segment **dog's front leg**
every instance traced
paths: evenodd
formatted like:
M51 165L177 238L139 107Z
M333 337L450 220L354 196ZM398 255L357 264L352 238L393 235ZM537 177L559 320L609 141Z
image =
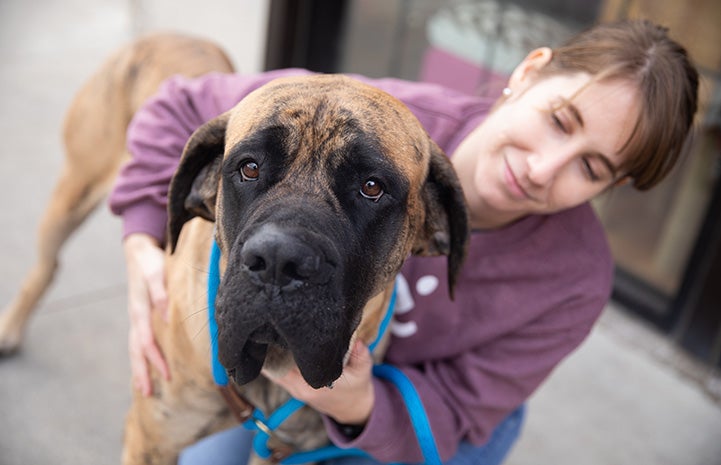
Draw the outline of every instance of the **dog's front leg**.
M122 465L175 465L181 450L208 435L236 424L220 394L213 387L209 389L200 387L196 382L179 383L177 379L168 383L154 378L155 393L150 397L145 397L136 391L126 422Z
M146 398L136 390L126 422L122 465L175 464L181 450L208 435L237 424L212 378L209 355L210 340L207 325L207 318L202 304L208 296L204 273L198 270L206 270L213 225L203 220L197 220L187 224L175 254L168 256L166 264L169 302L168 309L168 321L162 321L159 312L153 313L156 340L168 364L171 380L164 380L154 369L152 373L153 395Z

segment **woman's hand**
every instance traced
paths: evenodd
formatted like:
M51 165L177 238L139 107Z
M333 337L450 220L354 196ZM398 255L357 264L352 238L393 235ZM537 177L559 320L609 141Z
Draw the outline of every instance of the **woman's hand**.
M349 360L341 376L334 384L332 388L315 389L309 386L302 377L299 370L295 367L282 377L273 377L271 373L264 371L265 375L288 391L293 397L306 403L318 411L334 419L337 423L349 425L361 425L366 423L369 417L375 401L372 380L372 367L373 363L368 348L361 342L355 342Z
M167 320L167 295L164 274L165 254L155 238L146 234L137 233L126 236L123 244L127 268L128 284L128 310L130 319L129 342L129 352L133 384L143 395L148 396L152 394L152 384L150 376L150 366L155 367L166 380L170 378L169 368L157 344L153 330L151 311L160 311L163 319Z

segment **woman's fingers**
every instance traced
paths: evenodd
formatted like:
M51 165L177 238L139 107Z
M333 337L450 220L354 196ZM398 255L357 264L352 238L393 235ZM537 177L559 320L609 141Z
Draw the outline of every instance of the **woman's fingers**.
M157 342L152 322L152 311L160 311L163 319L167 321L167 294L164 276L165 257L164 252L158 245L154 238L141 234L132 234L126 238L124 245L128 277L128 310L130 319L129 350L132 375L134 384L146 397L152 393L152 381L149 368L154 367L165 380L170 379L170 370Z

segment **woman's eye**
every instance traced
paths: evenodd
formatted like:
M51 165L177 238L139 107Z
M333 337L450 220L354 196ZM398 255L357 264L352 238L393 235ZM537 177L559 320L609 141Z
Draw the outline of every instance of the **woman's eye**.
M256 161L250 160L245 160L241 165L240 170L241 176L243 181L254 181L258 179L259 175L259 166Z
M371 178L366 181L363 185L360 190L361 195L366 198L377 202L381 197L385 193L382 184L378 181Z
M557 113L558 112L552 112L551 115L551 119L554 125L565 134L568 134L568 130Z
M601 177L597 174L588 158L583 158L582 161L584 170L591 181L599 181Z

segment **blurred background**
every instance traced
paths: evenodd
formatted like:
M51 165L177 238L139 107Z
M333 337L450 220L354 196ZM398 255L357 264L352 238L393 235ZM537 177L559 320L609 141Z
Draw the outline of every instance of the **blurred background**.
M721 130L721 0L265 0L93 0L0 0L0 183L5 193L5 214L0 217L0 305L11 299L33 257L34 231L62 161L60 130L63 113L75 90L113 49L134 38L155 30L180 30L215 39L226 48L240 73L295 66L322 72L353 72L375 77L391 76L439 83L468 93L498 95L513 67L534 47L558 44L570 35L598 21L645 16L671 28L672 35L687 47L702 75L698 132L689 147L690 157L662 186L642 195L622 186L594 203L607 231L617 265L613 299L590 340L557 371L532 400L527 431L510 460L511 464L549 463L721 465ZM31 464L118 463L123 414L129 403L124 276L119 222L103 208L71 241L63 256L64 269L31 325L25 349L15 357L0 361L0 465Z

